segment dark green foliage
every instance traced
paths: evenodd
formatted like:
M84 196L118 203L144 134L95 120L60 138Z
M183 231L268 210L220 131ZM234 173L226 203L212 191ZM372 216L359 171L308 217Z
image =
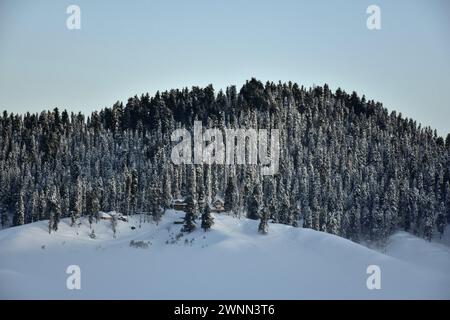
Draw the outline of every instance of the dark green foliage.
M231 175L228 179L227 185L225 191L225 201L224 205L227 212L232 212L236 210L237 206L238 196L237 191L236 184L233 177Z
M196 201L193 197L189 195L186 199L185 201L187 205L186 207L186 211L184 219L184 224L182 230L182 231L190 233L190 232L194 231L196 227L195 224L195 219L197 215L197 205Z
M269 229L268 223L269 217L268 211L264 209L261 215L260 222L258 228L258 232L262 234L267 234Z
M24 224L25 218L24 198L24 196L23 192L20 192L18 199L16 203L15 214L14 220L14 224L15 226L22 225Z
M209 206L210 205L205 205L201 219L201 228L205 230L203 231L208 231L212 226L214 223L214 219L211 214L211 210Z
M260 218L261 204L261 191L259 186L255 185L254 189L249 201L248 210L248 218L255 220L257 220Z
M158 224L160 222L163 212L161 208L162 199L161 196L161 191L158 184L156 180L152 183L152 184L150 188L150 200L149 198L150 204L150 211L154 221Z

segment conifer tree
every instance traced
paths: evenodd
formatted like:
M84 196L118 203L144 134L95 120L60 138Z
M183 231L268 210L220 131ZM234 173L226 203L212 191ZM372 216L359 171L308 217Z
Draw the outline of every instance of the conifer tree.
M131 214L135 214L135 212L137 208L138 185L138 174L136 170L134 168L131 172L131 177L130 194L130 198Z
M440 238L442 238L442 236L445 230L445 228L447 224L446 217L445 206L443 202L441 202L439 207L437 215L436 222L437 229L440 235Z
M39 215L38 211L39 203L39 194L37 190L34 190L32 194L31 202L30 206L31 216L31 222L34 222L39 220Z
M47 207L49 211L49 214L51 218L49 223L50 224L51 224L51 228L53 231L57 231L60 220L61 212L59 194L56 186L53 186L52 190L50 192L48 201L48 205ZM49 230L50 229L50 225L49 226Z
M150 206L151 214L153 218L153 221L158 225L161 219L163 213L160 205L162 201L161 196L161 192L158 184L156 180L156 178L152 183L151 187L150 188Z
M83 192L82 182L80 178L78 178L76 184L73 197L71 212L71 226L74 226L79 223L79 220L82 214Z
M25 220L25 214L24 199L24 195L22 190L19 194L18 199L16 203L15 214L15 220L14 222L15 226L23 225Z
M262 234L267 234L268 232L269 227L268 224L269 216L268 211L264 209L262 212L259 225L258 228L258 232Z
M432 207L431 203L431 199L427 199L426 202L427 209L425 211L425 218L423 230L423 236L426 240L431 241L433 235L434 221L434 214Z
M211 214L211 210L208 204L206 204L204 208L203 213L201 219L201 228L204 229L205 232L209 230L212 226L214 223L214 219Z
M184 219L184 224L182 230L182 231L190 233L190 232L194 231L196 227L195 224L195 218L197 215L197 205L196 201L192 195L188 195L185 200L186 204L186 211Z
M162 195L162 203L165 210L166 210L171 207L170 206L172 201L171 183L170 176L167 169L164 172L162 190L163 188Z
M310 208L309 205L306 205L304 211L304 217L303 224L303 228L312 228L312 213Z
M248 218L251 219L256 220L260 219L261 203L261 191L259 185L255 185L251 196L249 199L248 208Z
M234 177L230 176L228 179L226 188L225 193L225 200L224 207L225 211L235 213L237 201L238 201L237 187L234 181Z
M87 195L87 207L88 219L91 229L93 223L95 219L97 219L99 213L100 207L99 201L96 189L95 187L94 189L90 190Z

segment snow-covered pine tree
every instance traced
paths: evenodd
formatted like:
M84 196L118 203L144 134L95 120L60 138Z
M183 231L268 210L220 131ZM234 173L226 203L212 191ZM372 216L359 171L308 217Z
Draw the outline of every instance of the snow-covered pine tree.
M335 235L340 235L340 220L342 213L343 209L342 208L342 203L338 202L335 209L332 212L328 221L328 232Z
M204 165L204 180L205 198L205 203L209 205L212 201L211 180L211 165Z
M61 190L60 194L61 206L61 217L65 218L66 217L70 216L70 197L69 188L67 184L65 184L60 188Z
M39 194L37 190L34 190L32 194L30 206L31 223L39 220L38 215L38 208L39 198Z
M39 191L39 199L37 213L38 218L42 220L45 215L44 214L47 210L47 198L46 193L43 189L40 193Z
M320 177L317 171L315 169L314 177L312 185L312 191L310 192L311 198L310 203L310 207L312 214L312 229L316 230L320 230L320 214L322 211L322 209L319 202L320 198Z
M305 205L304 208L304 209L303 228L307 228L312 229L312 213L310 208L309 205Z
M71 212L71 226L76 226L79 222L82 212L83 191L83 187L81 178L78 177L75 187L72 203Z
M60 203L60 199L58 190L56 186L53 186L50 192L48 202L47 209L48 207L50 218L51 216L51 228L53 231L57 231L60 220L61 212Z
M398 224L397 218L398 212L398 204L399 202L397 189L395 183L392 178L383 198L382 210L384 215L384 221L386 230L385 231L386 235L391 234L395 229Z
M105 201L106 210L113 211L113 210L117 210L119 209L117 205L117 183L115 177L110 177L107 183L107 191L105 195Z
M211 201L213 201L216 197L218 193L218 183L219 185L218 178L218 173L217 164L213 164L209 167L211 167L211 177L210 181L211 195Z
M193 200L196 208L197 208L198 198L197 190L198 192L197 183L197 169L195 165L193 165L186 168L186 187L187 195L192 197ZM194 218L198 218L198 214L195 209L193 212Z
M162 188L162 205L164 209L165 210L169 209L171 205L172 201L172 187L169 170L170 169L166 168L164 170Z
M161 196L161 190L159 186L159 184L155 177L154 176L154 180L151 185L150 190L150 200L149 198L150 206L150 211L153 218L153 221L158 225L161 219L163 212L161 208L161 203L163 202Z
M253 191L250 198L249 197L248 206L248 212L247 217L250 219L256 220L260 219L261 209L261 199L262 201L261 192L261 188L259 184L256 184L253 189Z
M265 177L263 178L264 190L264 195L263 199L264 205L269 215L269 217L272 215L276 215L277 213L278 204L276 192L275 181L276 180L271 177Z
M188 195L185 200L186 206L186 211L184 219L184 224L182 230L182 231L190 233L191 232L195 230L195 218L197 214L197 204L195 199L192 195Z
M446 213L445 206L443 202L441 202L439 206L437 215L436 220L436 226L441 239L447 225L446 217Z
M195 173L196 185L196 189L197 201L201 203L205 203L205 195L206 195L204 182L203 177L203 165L195 165Z
M289 197L287 193L286 187L284 182L283 179L279 179L279 181L277 191L278 209L277 216L275 221L279 221L281 223L291 225L292 221L290 207Z
M98 196L98 192L96 188L94 186L94 188L88 191L87 194L87 205L86 203L87 208L86 208L88 216L88 220L91 228L92 228L93 221L97 219L99 211L100 211L100 206Z
M424 210L425 218L423 230L423 236L426 240L431 241L433 235L434 223L434 209L432 205L432 201L430 198L426 199L426 205L425 203L426 209Z
M201 227L205 232L209 230L212 226L214 223L214 219L211 214L211 210L209 204L207 204L204 206L203 213L201 219Z
M372 206L371 215L372 226L371 233L371 240L376 243L380 245L383 245L385 230L384 218L382 210L380 210L379 203L380 203L378 195L375 195Z
M446 211L447 223L449 223L450 221L450 182L447 181L445 185L445 193ZM450 135L450 134L447 136L448 138ZM450 171L449 174L450 176ZM450 158L450 156L448 157ZM450 161L450 159L448 160Z
M224 207L225 211L230 212L236 214L236 204L238 200L238 193L235 181L235 177L231 175L228 178L227 184L225 192L225 200Z
M24 196L23 191L20 191L17 202L16 203L14 221L14 225L16 226L23 225L25 220L25 213L24 200Z
M138 188L138 173L136 169L132 169L134 170L131 170L131 176L130 195L130 204L131 214L135 215L137 208Z
M258 232L262 234L267 234L269 229L268 222L269 218L269 214L267 210L265 209L263 209L260 219L260 222L258 228Z
M132 176L128 169L124 172L125 180L124 195L124 199L125 205L124 205L126 212L127 215L131 215L132 205L132 198L131 194L132 184Z

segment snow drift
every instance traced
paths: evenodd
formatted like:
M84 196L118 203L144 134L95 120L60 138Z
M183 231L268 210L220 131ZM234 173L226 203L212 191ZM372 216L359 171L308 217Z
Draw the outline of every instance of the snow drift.
M48 234L47 221L42 221L0 231L0 298L5 299L261 299L430 299L450 299L450 248L445 244L425 241L403 232L398 233L390 238L384 254L336 236L308 229L296 228L279 224L270 224L269 235L257 234L258 221L234 218L226 215L216 215L214 228L207 232L199 229L190 234L180 235L181 224L173 224L183 218L183 212L168 211L158 225L151 223L139 223L139 217L133 217L128 222L118 221L116 238L114 239L110 221L102 220L92 226L96 233L93 239L87 220L82 220L80 227L70 227L68 219L61 220L58 232ZM67 267L71 265L78 265L81 271L81 290L68 290L66 286ZM381 290L369 290L365 284L369 276L366 272L368 265L378 265L381 270Z

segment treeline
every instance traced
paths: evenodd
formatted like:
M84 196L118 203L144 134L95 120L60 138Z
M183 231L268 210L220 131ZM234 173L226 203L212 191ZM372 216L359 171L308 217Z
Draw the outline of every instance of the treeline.
M252 78L238 92L234 85L216 93L212 87L176 90L130 98L125 106L120 102L87 116L57 110L21 115L4 112L0 120L0 211L2 226L18 225L49 218L49 231L57 230L60 218L71 217L74 225L81 216L88 216L92 223L96 212L115 210L131 215L138 214L157 221L175 198L185 198L188 205L185 230L189 231L200 225L199 219L202 214L207 226L213 224L205 207L217 197L224 198L226 210L253 219L267 220L334 233L355 241L366 240L381 243L395 230L402 229L430 239L435 235L442 234L450 218L450 134L445 140L434 131L394 112L389 113L381 104L338 89L332 93L327 85L307 89L292 83L262 83ZM262 176L256 165L174 165L170 158L172 147L170 136L177 127L191 129L195 120L202 121L205 128L275 128L280 130L280 169L276 176Z

